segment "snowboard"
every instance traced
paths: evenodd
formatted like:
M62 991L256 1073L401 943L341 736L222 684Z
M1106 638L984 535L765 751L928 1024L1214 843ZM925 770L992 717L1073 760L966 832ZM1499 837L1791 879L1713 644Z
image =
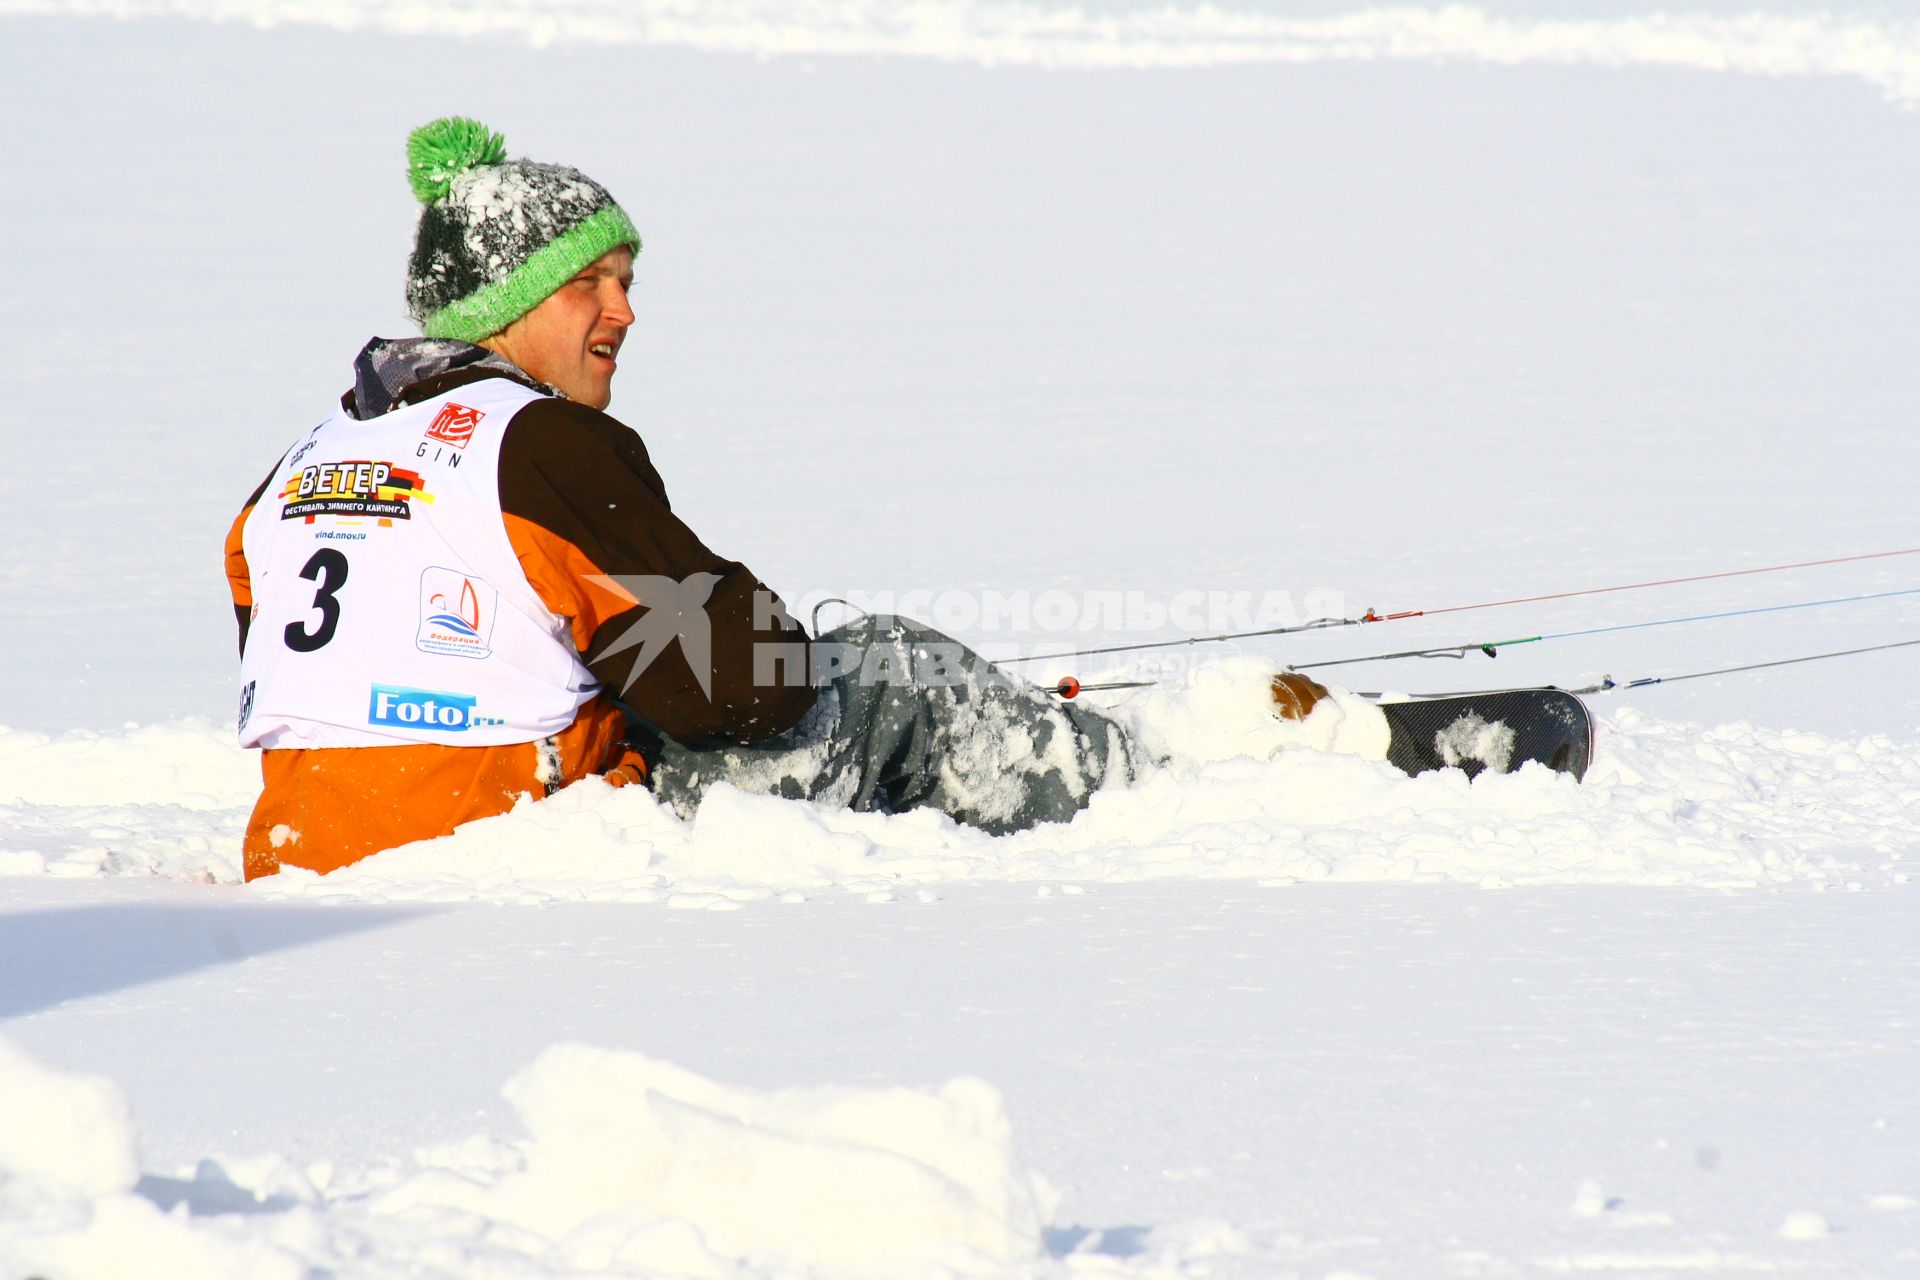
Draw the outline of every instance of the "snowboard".
M1577 696L1555 689L1523 689L1378 704L1388 719L1391 731L1387 761L1410 775L1456 766L1471 778L1488 769L1498 773L1510 772L1530 760L1581 779L1593 755L1593 724L1587 708Z

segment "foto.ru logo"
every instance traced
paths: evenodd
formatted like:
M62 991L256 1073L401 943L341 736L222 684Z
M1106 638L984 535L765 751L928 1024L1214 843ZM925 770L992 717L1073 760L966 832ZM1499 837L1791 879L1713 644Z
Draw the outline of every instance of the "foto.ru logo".
M472 727L503 724L503 720L476 714L476 696L439 691L376 684L371 687L368 723L410 730L452 733L462 732Z

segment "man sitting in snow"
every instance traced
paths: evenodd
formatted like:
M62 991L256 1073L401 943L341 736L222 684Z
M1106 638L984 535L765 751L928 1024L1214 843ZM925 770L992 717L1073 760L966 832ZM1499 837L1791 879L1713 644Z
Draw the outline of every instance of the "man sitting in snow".
M292 865L323 873L409 841L436 836L591 775L646 783L684 815L717 779L770 794L890 811L930 805L994 833L1070 818L1097 787L1133 776L1127 741L1110 720L1007 677L940 634L892 618L868 618L813 641L744 565L715 554L674 514L640 437L604 412L632 314L627 299L640 236L606 190L573 168L507 159L502 138L474 121L445 118L415 131L408 143L411 186L423 204L406 283L409 308L425 337L369 342L338 408L285 453L233 523L225 553L242 646L240 742L263 749L264 790L244 837L248 879ZM1288 676L1302 715L1320 687Z

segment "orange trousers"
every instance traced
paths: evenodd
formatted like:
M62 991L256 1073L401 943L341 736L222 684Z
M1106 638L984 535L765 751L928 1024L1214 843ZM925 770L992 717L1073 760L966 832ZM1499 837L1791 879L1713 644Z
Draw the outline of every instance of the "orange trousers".
M582 707L574 722L552 740L558 750L559 776L551 781L541 776L542 744L468 747L425 744L382 747L270 750L262 753L263 792L252 813L244 839L244 873L248 881L294 866L324 874L401 844L448 834L461 824L508 811L523 792L540 798L553 788L599 772L616 784L645 780L645 763L622 742L624 715L610 703L597 698Z

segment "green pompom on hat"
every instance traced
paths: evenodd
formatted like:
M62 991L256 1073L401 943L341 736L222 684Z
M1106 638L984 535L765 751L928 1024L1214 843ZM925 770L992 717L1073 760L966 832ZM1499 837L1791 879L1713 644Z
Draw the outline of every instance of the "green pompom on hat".
M526 314L586 266L621 244L638 253L642 243L630 219L604 188L574 168L507 159L504 138L477 120L446 116L412 131L407 144L409 185L423 205L409 266L406 295L409 313L427 337L479 342Z
M504 138L477 121L459 117L446 117L414 130L407 143L409 181L416 198L424 204L446 198L456 175L476 166L501 164L507 159Z

